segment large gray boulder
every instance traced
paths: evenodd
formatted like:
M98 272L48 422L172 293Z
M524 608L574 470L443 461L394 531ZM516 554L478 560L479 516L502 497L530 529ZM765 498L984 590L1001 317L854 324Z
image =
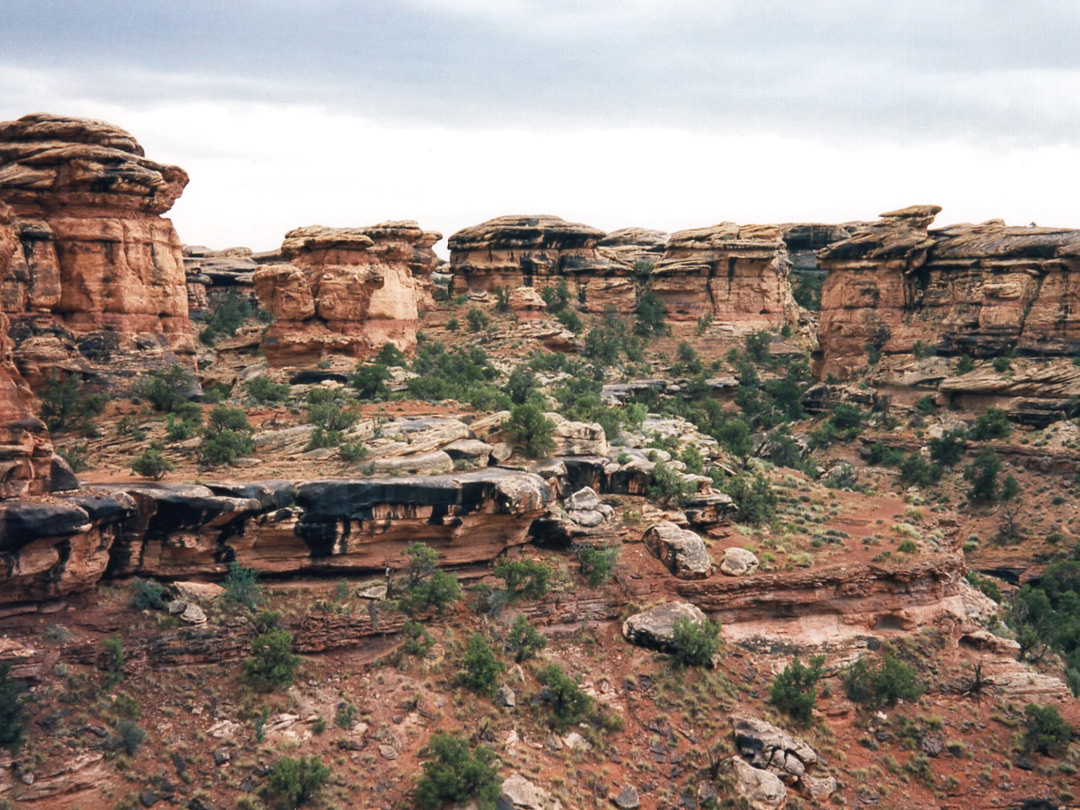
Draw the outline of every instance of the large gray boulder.
M504 780L501 789L501 793L496 802L496 810L548 810L550 803L550 797L548 793L517 773L513 773Z
M735 779L734 788L737 794L745 800L753 810L778 810L786 805L787 791L782 781L774 774L767 770L756 768L738 757L731 759Z
M667 567L670 572L680 579L706 579L713 573L713 564L703 540L694 532L681 528L672 522L667 520L654 524L645 531L643 538L646 548Z
M757 570L759 563L758 558L751 552L745 549L736 547L729 547L725 552L720 568L721 572L730 576L742 576L750 574Z
M818 754L804 741L763 720L746 716L733 716L732 720L736 749L743 759L755 767L770 770L789 783L801 778L807 769L813 767L819 760Z
M692 604L680 602L668 602L632 616L623 622L622 631L625 638L635 645L662 650L670 649L672 645L675 625L678 620L685 619L699 623L706 621L706 616L701 610Z

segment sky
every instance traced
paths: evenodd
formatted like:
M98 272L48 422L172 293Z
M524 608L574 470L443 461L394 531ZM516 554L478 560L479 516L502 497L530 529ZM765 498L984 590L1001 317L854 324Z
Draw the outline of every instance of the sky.
M919 202L943 205L937 224L1002 218L1011 223L1080 227L1075 195L1080 165L1080 4L1072 0L784 0L260 0L0 0L0 121L39 111L104 119L131 131L153 160L183 166L192 181L170 214L184 243L276 248L287 230L302 225L354 226L408 218L444 234L505 214L552 214L607 230L633 225L672 231L722 222L851 221Z

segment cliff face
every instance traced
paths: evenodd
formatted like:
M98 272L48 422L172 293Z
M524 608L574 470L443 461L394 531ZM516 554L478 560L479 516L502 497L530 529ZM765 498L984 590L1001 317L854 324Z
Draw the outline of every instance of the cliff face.
M915 206L881 215L882 220L859 228L848 238L822 249L818 265L829 272L823 288L819 339L822 351L821 373L846 378L867 363L868 345L886 355L912 353L917 340L944 355L996 356L1013 352L1035 356L1071 356L1080 351L1080 292L1080 230L1007 226L999 221L928 230L939 206Z
M288 264L262 265L254 274L255 291L262 305L273 313L276 321L263 338L263 348L270 363L306 362L334 352L365 358L389 342L406 352L415 345L418 317L418 301L424 299L423 284L418 284L412 269L424 270L438 265L432 247L440 235L422 230L415 222L402 221L361 228L329 228L313 225L288 232L281 251Z
M103 122L35 113L0 125L0 200L12 208L17 245L0 280L0 306L11 318L17 364L31 383L38 384L51 366L99 363L113 371L139 357L142 364L169 353L192 354L194 349L180 241L170 221L161 217L181 194L189 178L183 170L149 161L131 134Z
M663 258L654 268L648 286L666 305L669 319L690 322L708 314L717 320L743 330L773 328L798 323L802 314L794 300L788 276L790 268L780 226L740 226L733 223L723 223L710 227L676 232L668 240Z
M613 249L600 247L604 232L586 225L571 223L554 216L502 216L458 232L449 238L451 272L453 276L451 291L455 296L473 290L489 291L501 286L511 289L521 286L552 287L565 280L585 311L602 313L609 305L624 313L632 311L636 302L636 288L632 263L621 258Z

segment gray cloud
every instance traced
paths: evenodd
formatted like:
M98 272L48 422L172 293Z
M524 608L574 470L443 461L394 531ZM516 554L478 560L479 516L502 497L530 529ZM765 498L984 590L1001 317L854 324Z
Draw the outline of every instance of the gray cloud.
M1029 144L1071 142L1080 124L1080 111L1062 95L1080 79L1080 52L1071 35L1080 28L1080 5L1064 0L1040 0L1020 7L1004 0L920 0L893 4L872 0L805 0L801 2L591 2L507 0L323 2L105 0L91 4L57 0L0 0L2 63L45 70L62 77L68 94L113 103L152 105L166 99L304 102L354 114L465 127L667 126L702 131L798 133L806 137L887 140L991 139Z

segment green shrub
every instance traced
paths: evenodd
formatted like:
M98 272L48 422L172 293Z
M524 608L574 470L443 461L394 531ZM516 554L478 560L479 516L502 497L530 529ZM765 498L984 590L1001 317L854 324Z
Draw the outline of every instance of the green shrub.
M1054 705L1028 704L1025 708L1025 726L1022 747L1026 754L1036 752L1051 756L1060 756L1066 749L1071 739L1071 730Z
M136 610L164 610L167 606L167 590L164 585L155 581L149 581L136 579L133 583L129 606Z
M183 441L194 437L197 433L201 424L201 417L198 421L187 419L178 420L176 416L170 413L166 418L166 439L170 442L174 442Z
M582 544L575 547L581 571L590 586L595 587L606 584L612 579L619 556L620 550L620 545L596 546Z
M513 369L503 390L513 403L517 405L523 405L536 395L538 390L538 381L534 372L527 367L519 366Z
M103 640L106 674L104 679L107 688L113 688L122 682L124 678L124 663L123 640L122 636L116 635Z
M513 654L515 662L520 663L535 656L546 647L548 639L531 625L524 614L519 614L515 619L505 642L506 651Z
M974 362L968 354L963 354L959 359L957 367L957 373L961 375L968 373L974 369Z
M561 732L565 731L568 727L585 719L593 709L594 700L579 687L576 682L565 673L560 665L553 663L541 669L537 674L537 680L547 688L543 694L550 704L552 713L550 723L555 729Z
M266 794L276 805L287 810L292 810L314 798L331 775L331 770L323 764L319 757L313 755L311 758L303 757L296 759L289 757L282 757L274 762L267 777Z
M313 424L327 432L340 432L346 430L354 425L359 417L355 412L342 410L337 404L330 402L312 404L308 407L307 418L308 423Z
M335 725L344 730L349 730L356 724L358 713L357 707L350 703L343 701L337 705L335 715Z
M966 432L962 429L954 429L943 434L942 436L930 439L929 444L930 457L932 461L947 467L952 467L961 460L966 446Z
M919 550L917 545L912 539L905 539L899 543L897 551L901 553L915 553Z
M121 718L116 727L117 735L113 742L114 747L121 749L129 756L135 756L145 740L146 732L132 720L128 718Z
M373 363L386 367L403 367L405 364L405 356L399 348L394 344L389 342L383 344L380 350L375 357Z
M972 463L964 469L963 478L971 484L968 494L969 500L973 503L991 503L997 500L999 495L999 485L997 477L1001 469L1001 463L996 453L990 447L985 447L976 457Z
M452 333L459 331L460 327L459 322L456 317L451 317L446 324L446 330Z
M536 560L526 559L508 560L504 559L497 563L493 570L495 576L504 580L507 593L511 600L521 597L532 599L539 599L547 593L552 568Z
M381 363L358 365L351 378L350 383L357 391L358 396L365 400L386 400L390 395L390 390L386 383L391 377L388 367ZM385 344L390 347L393 344Z
M475 633L468 638L459 676L459 680L462 685L481 694L489 695L493 694L497 685L497 678L505 670L505 666L496 658L493 650L483 634Z
M514 407L506 427L507 434L513 443L518 446L528 458L544 458L552 452L555 445L552 437L555 429L555 423L544 415L542 408L534 402L528 402Z
M153 445L144 451L130 463L130 469L138 475L156 480L161 480L169 472L175 469L175 465L165 456L161 446Z
M1006 356L1001 356L993 358L992 362L992 366L995 372L1002 374L1011 370L1011 359Z
M345 464L356 464L367 459L369 452L367 448L360 442L345 442L340 445L339 450L339 457Z
M437 810L449 804L462 805L472 800L480 810L492 810L501 791L501 781L498 775L498 760L493 750L481 745L471 752L465 739L455 734L435 733L430 739L425 749L427 759L422 766L423 771L414 793L415 804L422 810Z
M258 571L233 562L229 565L226 576L222 583L225 590L224 596L226 601L244 606L250 609L255 609L263 600L262 586L258 584Z
M665 506L680 506L685 505L697 490L697 484L691 480L687 480L679 470L662 461L657 461L654 465L650 475L650 479L645 490L645 495L648 499Z
M74 425L83 424L92 417L100 414L108 400L106 395L99 393L87 393L78 375L73 373L62 375L55 369L51 369L41 396L42 402L40 413L42 419L51 431L61 431Z
M290 392L290 385L283 383L275 383L263 374L247 382L246 387L249 396L254 402L262 404L279 404L285 402Z
M403 646L405 652L418 658L426 658L435 644L435 638L425 627L422 623L414 621L408 621L403 624L402 631L405 639Z
M249 682L259 691L268 691L287 688L292 684L296 672L301 662L301 658L292 652L293 636L287 630L279 628L269 630L258 635L252 642L251 655L244 663L244 673Z
M900 464L898 478L899 482L904 486L928 487L936 483L942 478L943 470L940 465L927 463L918 451L913 451L903 458Z
M460 586L456 576L437 568L438 558L437 553L424 543L412 543L407 550L409 561L406 571L407 579L404 592L399 601L399 607L407 613L414 614L433 609L442 615L450 604L460 598Z
M452 399L469 403L480 410L494 410L509 409L511 403L508 397L491 384L499 373L490 363L484 350L478 347L448 350L440 343L435 342L421 345L411 368L418 376L408 380L408 391L412 397L432 401Z
M902 461L904 457L903 451L897 448L891 448L878 441L876 441L870 445L867 460L869 464L877 466L898 466Z
M635 315L634 332L644 337L666 334L670 331L665 322L666 314L666 308L659 296L652 292L647 292L639 298L635 308Z
M490 323L489 319L482 311L477 308L471 308L466 314L466 319L470 332L479 332L489 327Z
M344 435L341 431L327 431L320 427L315 427L310 435L309 440L305 446L305 451L308 451L321 448L336 447L341 445L343 441Z
M810 666L804 665L797 657L775 678L770 691L770 700L777 708L804 725L810 725L817 695L816 685L824 673L823 669L825 656L816 656L810 660Z
M990 405L985 412L978 417L970 433L972 438L979 441L997 439L1006 439L1010 436L1012 427L1008 420L1006 410L999 408Z
M134 388L137 395L149 401L156 410L162 412L173 412L182 404L189 401L196 387L194 376L188 369L178 363L168 368L157 371L142 379Z
M253 441L249 436L242 433L230 430L206 433L199 447L199 461L208 466L222 466L231 464L239 458L249 455L254 449Z
M24 688L10 676L11 665L7 662L0 663L0 747L6 748L10 753L15 754L20 750L25 742L28 725L28 718L23 697Z
M768 523L774 518L777 502L777 497L768 480L762 475L753 476L743 473L729 478L720 485L720 490L731 496L738 511L736 518L739 522L757 525Z
M847 670L844 676L844 684L848 697L854 702L872 707L892 706L901 700L913 702L920 698L924 690L918 682L917 673L914 668L904 663L890 653L886 653L878 665L874 666L866 657L862 657Z
M701 623L687 618L680 618L675 622L671 645L672 662L681 667L692 666L710 666L713 658L720 646L720 624L707 619Z

